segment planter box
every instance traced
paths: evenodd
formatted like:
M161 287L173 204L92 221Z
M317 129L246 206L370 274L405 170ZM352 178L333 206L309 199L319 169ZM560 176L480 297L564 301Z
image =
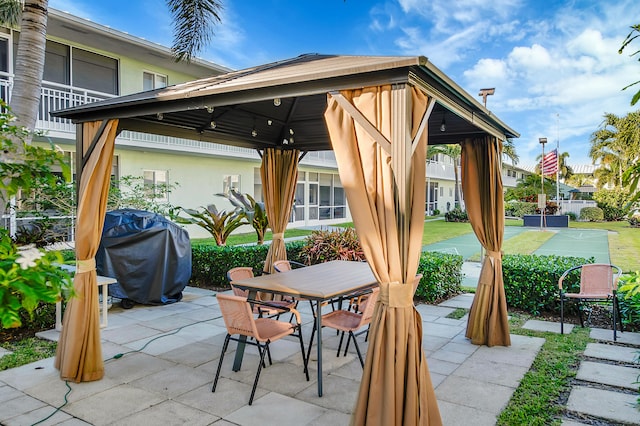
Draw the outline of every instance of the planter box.
M545 227L568 227L569 221L569 215L545 215L543 225ZM540 215L524 215L524 221L523 226L540 227Z

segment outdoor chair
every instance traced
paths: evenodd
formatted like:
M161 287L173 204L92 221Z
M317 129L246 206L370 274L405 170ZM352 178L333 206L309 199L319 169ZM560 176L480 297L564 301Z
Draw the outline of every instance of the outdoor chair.
M348 338L344 353L346 357L350 341L353 340L362 367L364 367L364 360L356 339L357 336L368 331L368 328L362 329L370 324L380 289L376 287L372 290L367 299L367 302L363 304L363 312L358 313L347 309L339 309L322 316L322 326L335 329L341 333L337 354L339 357L342 346L344 334L348 332ZM307 361L310 355L316 328L315 322L313 328L307 354Z
M617 330L616 320L620 320L620 330L623 331L623 326L617 296L617 283L622 271L619 267L609 264L586 264L573 267L564 272L558 281L558 285L560 293L561 311L561 334L564 334L564 303L566 299L571 299L578 303L578 309L581 326L584 327L583 310L585 303L612 303L612 313L613 337L615 342L617 339L616 329ZM563 282L570 273L580 269L580 288L579 293L568 293L563 290Z
M307 369L301 330L301 320L300 315L295 309L279 308L282 312L291 312L296 318L295 324L270 318L254 318L253 310L250 303L243 297L232 295L218 294L217 298L227 331L211 392L215 392L224 358L230 340L240 342L240 338L234 335L249 337L244 344L255 345L258 349L260 358L248 405L252 405L253 400L261 371L264 365L265 354L267 354L270 366L272 362L269 344L289 335L295 335L299 341L306 378L309 382L309 375ZM269 303L258 301L254 303L274 308Z
M281 308L289 309L295 307L295 302L291 300L274 300L268 301L268 305L253 304L253 312L261 317L265 315L268 316L274 316L278 317L282 312ZM237 267L230 269L227 273L227 278L229 281L234 295L247 299L249 295L249 291L240 289L233 284L234 281L254 277L253 269L250 267Z

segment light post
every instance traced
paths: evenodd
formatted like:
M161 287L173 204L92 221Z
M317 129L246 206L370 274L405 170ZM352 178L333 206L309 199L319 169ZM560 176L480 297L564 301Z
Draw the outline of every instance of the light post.
M541 178L541 192L538 198L538 207L540 210L540 230L543 231L543 225L544 217L546 206L546 197L544 191L544 147L547 142L547 138L539 138L539 142L542 147L542 155L540 164Z

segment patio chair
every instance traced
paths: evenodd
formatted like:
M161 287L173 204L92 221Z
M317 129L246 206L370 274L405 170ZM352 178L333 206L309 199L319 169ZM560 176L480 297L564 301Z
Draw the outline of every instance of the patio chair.
M265 315L278 317L283 312L278 308L283 308L287 309L295 307L295 302L292 300L274 300L268 301L268 305L253 304L253 312L261 317ZM233 284L234 281L254 277L253 269L250 267L237 267L230 269L227 273L227 278L229 281L234 295L247 299L249 295L249 291L240 289Z
M563 273L558 282L560 294L561 310L561 334L564 334L564 303L566 299L571 299L578 303L578 309L581 326L584 327L583 310L584 303L612 303L612 310L613 336L615 342L617 339L616 329L617 330L616 320L620 320L620 330L623 331L623 325L620 313L617 295L617 286L618 280L622 272L620 268L614 265L608 264L585 264L570 268ZM563 290L563 282L570 273L580 269L580 289L579 293L568 293Z
M260 358L248 405L252 405L253 400L261 371L264 365L265 354L267 354L270 366L272 362L269 345L274 342L288 335L294 335L298 338L304 366L306 367L306 362L301 331L301 321L300 314L294 309L281 308L282 312L291 312L296 318L295 324L270 318L254 318L252 307L246 298L233 295L218 294L217 298L227 331L219 361L215 378L212 387L212 392L215 392L224 358L230 339L239 342L240 338L234 335L250 337L252 340L247 339L245 344L253 345L258 348ZM309 378L308 372L305 367L304 372L308 382ZM254 302L258 304L269 304L266 302Z
M348 332L348 338L344 353L344 356L346 356L350 340L353 340L362 367L364 367L364 360L356 339L357 336L368 331L368 328L362 329L370 324L379 292L377 287L372 290L367 299L366 304L363 304L363 312L360 313L345 309L339 309L322 316L322 326L335 329L341 333L337 354L339 357L342 346L344 334ZM313 328L307 354L307 361L310 355L316 328L315 322Z

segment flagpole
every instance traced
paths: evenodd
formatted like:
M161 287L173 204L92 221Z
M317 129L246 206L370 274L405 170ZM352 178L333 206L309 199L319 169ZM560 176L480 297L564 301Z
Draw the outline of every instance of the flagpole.
M560 210L561 203L560 205L559 190L559 159L560 155L559 148L559 114L556 114L557 122L557 133L556 156L556 200L558 207L558 211L557 209L556 214L560 214L559 210Z

